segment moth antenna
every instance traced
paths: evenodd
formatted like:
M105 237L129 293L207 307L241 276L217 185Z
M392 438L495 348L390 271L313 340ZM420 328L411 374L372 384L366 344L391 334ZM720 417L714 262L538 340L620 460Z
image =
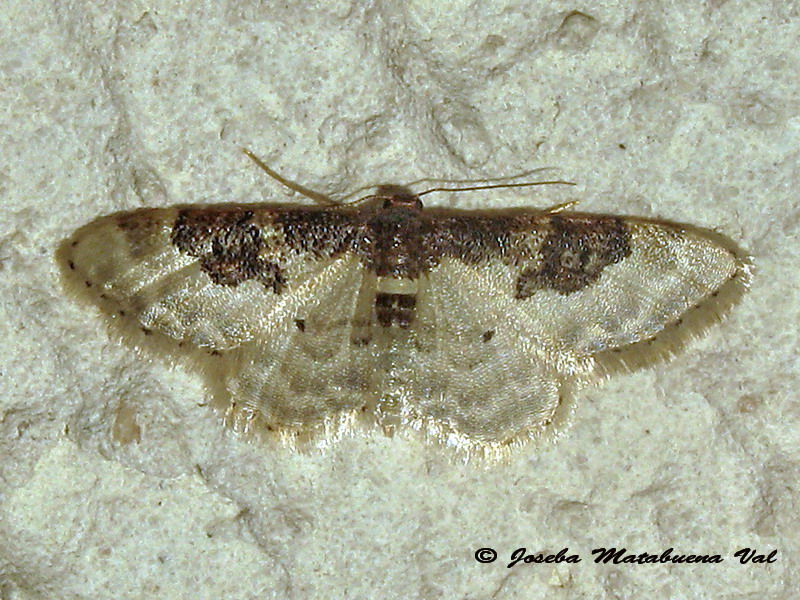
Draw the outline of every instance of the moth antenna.
M561 180L554 180L550 181L534 182L510 183L483 185L454 188L442 187L431 188L416 194L419 197L436 192L453 192L470 191L494 189L509 188L530 187L542 185L558 184L575 186L577 183Z
M340 204L328 196L305 187L297 183L283 177L269 167L258 157L248 149L240 146L240 150L247 156L268 175L286 187L320 204L331 206Z

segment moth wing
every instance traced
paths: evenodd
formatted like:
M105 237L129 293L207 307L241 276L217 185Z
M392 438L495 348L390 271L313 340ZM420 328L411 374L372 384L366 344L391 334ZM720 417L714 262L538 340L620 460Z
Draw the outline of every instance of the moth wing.
M330 259L296 251L279 259L287 280L279 293L255 278L232 285L216 284L204 269L200 258L181 252L171 240L177 209L148 209L101 218L79 230L59 248L59 260L69 287L104 310L124 335L133 336L142 329L156 348L172 358L178 349L201 369L212 388L217 405L226 410L230 423L238 429L263 428L278 431L298 425L324 425L327 418L338 412L352 410L364 404L376 372L370 347L351 340L357 322L362 329L365 317L358 317L360 293L366 272L355 256L346 253ZM270 236L269 225L261 224L263 236Z
M298 306L289 319L271 334L243 347L231 364L238 369L223 377L224 388L215 394L225 404L229 402L228 420L236 431L275 432L292 444L306 441L334 439L351 428L357 418L372 419L383 391L383 371L379 370L376 351L362 333L369 330L371 305L365 305L365 291L375 278L352 256L338 262L336 275L318 283L314 290L315 302Z
M519 332L528 324L529 316L522 311L507 290L511 283L505 271L467 265L456 259L444 259L420 284L416 320L411 329L406 360L396 360L394 377L403 391L407 420L454 445L467 448L500 449L527 435L535 436L562 418L559 408L572 394L582 372L568 373L559 368L547 351Z
M338 278L347 267L341 260L321 259L299 253L291 258L291 264L282 265L290 281L279 294L256 279L244 280L235 285L217 284L203 266L202 259L180 250L171 238L179 212L176 208L139 210L101 218L78 230L59 250L59 259L68 285L81 296L98 305L127 331L131 327L162 336L171 341L212 354L225 352L272 335L278 326L308 305L320 302L323 296L316 292ZM270 236L269 225L262 225L263 236Z
M488 257L486 263L469 264L456 258L443 259L422 284L413 334L412 356L397 379L406 382L410 419L459 444L497 447L527 437L533 437L563 420L576 390L613 369L643 367L678 350L685 341L702 333L708 326L721 318L746 290L749 266L731 242L711 232L655 221L627 219L630 252L623 260L604 266L595 280L569 293L546 287L520 294L521 282L532 269L539 270L545 230L532 226L519 245L533 249L514 260L507 256Z
M661 359L671 357L689 341L701 335L712 325L722 319L748 288L750 273L749 259L727 238L708 230L649 219L623 218L622 222L628 233L627 246L631 252L624 258L601 269L596 280L574 291L557 290L544 285L516 303L528 323L523 331L537 344L545 347L549 355L564 357L567 365L590 358L604 374L617 370L632 370L648 366ZM531 266L524 264L506 269L505 290L512 281L518 294L524 273ZM532 230L529 236L538 243L540 235ZM559 216L568 222L570 214ZM582 221L587 215L576 215Z

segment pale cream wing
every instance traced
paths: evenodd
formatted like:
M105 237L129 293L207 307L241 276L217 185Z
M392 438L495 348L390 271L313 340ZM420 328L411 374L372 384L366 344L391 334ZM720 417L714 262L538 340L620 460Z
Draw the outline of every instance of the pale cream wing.
M59 259L67 282L77 293L98 305L117 322L164 336L176 342L212 353L221 353L269 336L296 313L322 301L324 296L316 291L324 289L354 266L346 258L320 259L298 253L288 257L280 256L287 284L278 294L254 279L231 285L219 285L203 270L201 260L178 249L170 238L179 210L175 208L143 210L109 216L95 221L77 231L59 250Z
M218 406L227 411L229 422L238 429L255 429L260 426L277 431L302 425L311 426L338 418L335 413L351 411L364 405L376 372L371 346L351 341L354 328L363 330L370 314L359 319L359 294L365 277L371 278L354 255L345 254L326 259L297 252L281 255L280 262L285 283L279 294L255 279L228 286L213 282L197 258L178 250L171 239L177 209L151 209L102 218L81 229L59 249L59 258L68 286L103 309L116 327L138 344L147 341L170 358L187 358L206 376ZM370 394L371 407L376 402Z
M614 368L639 368L674 353L687 339L701 334L709 325L720 319L746 289L749 266L730 242L710 232L650 221L626 219L630 252L620 261L605 265L594 279L565 293L570 284L559 281L560 290L548 288L544 276L537 279L540 290L521 285L526 273L542 271L535 258L515 265L499 257L472 266L454 258L444 259L420 285L417 320L406 344L411 350L407 362L397 361L396 386L405 390L409 419L461 445L494 447L537 435L565 418L574 391ZM531 232L531 245L542 243L542 232Z
M594 358L603 372L644 367L659 359L670 357L689 340L703 334L708 327L721 319L746 291L750 275L749 261L730 240L713 232L692 227L643 219L625 218L623 222L629 233L628 244L630 252L625 258L602 268L596 280L575 291L567 292L541 287L518 301L518 309L526 315L528 326L520 333L545 350L562 369L586 358ZM506 268L504 277L496 282L498 288L513 296L528 265Z
M562 405L584 381L587 367L575 362L571 371L564 369L546 347L524 332L531 329L535 317L523 310L507 290L510 284L507 271L481 266L468 266L456 259L445 259L420 284L416 320L404 342L398 341L392 381L405 400L406 420L461 448L500 449L527 436L535 436L562 419Z
M369 330L370 306L363 306L361 290L375 279L352 257L343 262L337 276L314 288L315 302L296 308L290 317L269 335L235 352L237 370L224 376L226 387L232 398L228 419L236 430L274 431L292 443L296 436L303 436L303 440L331 440L350 428L359 417L370 423L383 393L384 372L378 368L378 354L372 340L361 337L361 332Z

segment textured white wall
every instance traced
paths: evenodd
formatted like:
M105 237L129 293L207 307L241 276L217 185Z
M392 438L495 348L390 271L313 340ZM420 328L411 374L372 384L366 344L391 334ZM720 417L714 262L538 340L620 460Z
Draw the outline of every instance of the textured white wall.
M0 5L0 198L0 596L12 598L451 598L512 597L789 598L797 588L798 358L798 90L800 16L792 3L661 2L572 4L561 2L380 2L264 3L233 0L226 2L5 2ZM661 217L720 230L754 255L757 270L752 290L730 318L672 362L592 389L579 401L573 425L556 444L521 449L507 464L486 468L454 462L449 452L412 438L364 435L343 441L321 456L303 456L243 441L224 430L208 406L199 379L109 340L97 313L63 295L52 255L58 242L83 223L113 210L188 202L285 200L285 193L236 150L245 144L288 177L335 196L383 182L494 177L550 165L580 186L446 196L435 201L465 207L514 205L547 206L580 197L582 210ZM589 551L604 545L651 552L721 553L723 565L594 565ZM566 546L584 558L578 565L504 565L520 545L533 552L555 552ZM735 564L731 552L746 546L778 551L778 562L767 566ZM483 545L498 549L501 560L481 566L472 556Z

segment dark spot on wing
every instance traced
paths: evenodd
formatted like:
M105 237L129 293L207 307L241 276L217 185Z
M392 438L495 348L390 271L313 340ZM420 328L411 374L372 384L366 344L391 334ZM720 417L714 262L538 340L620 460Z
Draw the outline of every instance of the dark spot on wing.
M492 330L488 330L482 334L482 341L485 343L489 342L494 336L496 331Z
M551 289L565 295L578 291L597 281L606 267L623 260L631 254L629 230L623 221L616 217L595 216L567 217L553 215L550 219L551 230L541 247L539 265L535 268L524 268L517 281L516 299L530 298L537 290Z
M221 209L208 208L185 209L180 212L172 230L171 240L177 249L199 259L201 268L216 285L236 286L245 281L256 280L280 294L286 283L285 275L279 265L262 257L261 252L264 247L264 241L259 227L252 223L253 212L242 208L225 207Z
M300 332L305 332L306 329L305 320L301 319L295 319L294 322L297 328Z

